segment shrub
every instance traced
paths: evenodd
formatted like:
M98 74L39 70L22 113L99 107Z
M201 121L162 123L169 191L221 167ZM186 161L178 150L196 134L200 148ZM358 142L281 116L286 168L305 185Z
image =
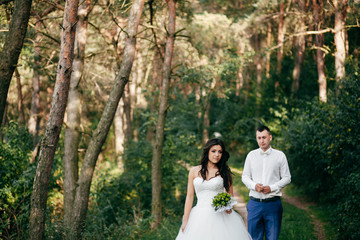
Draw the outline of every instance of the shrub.
M4 141L0 143L0 228L0 236L6 239L26 239L30 209L30 199L32 188L33 179L35 172L35 165L30 165L32 142L31 137L27 130L19 126L16 122L11 122L9 126L4 129Z
M325 204L333 204L334 208L334 215L333 222L336 226L338 230L340 239L359 239L360 235L360 215L357 210L360 203L359 185L360 183L360 158L359 154L360 150L359 140L360 130L359 126L360 120L360 83L355 69L354 73L347 79L343 82L338 94L334 94L329 97L328 103L321 103L314 101L307 105L304 111L296 113L290 122L288 128L284 134L287 142L285 146L292 175L293 182L304 189L310 197Z

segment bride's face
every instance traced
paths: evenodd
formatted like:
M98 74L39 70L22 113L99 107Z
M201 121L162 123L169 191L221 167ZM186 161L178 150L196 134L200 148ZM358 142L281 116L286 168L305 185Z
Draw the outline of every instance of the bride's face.
M219 162L222 156L222 147L219 145L215 145L211 147L209 151L208 158L211 163L215 164Z

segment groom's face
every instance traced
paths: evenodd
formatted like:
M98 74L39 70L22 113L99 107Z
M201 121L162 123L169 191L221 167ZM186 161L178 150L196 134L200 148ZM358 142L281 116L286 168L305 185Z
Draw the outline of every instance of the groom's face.
M270 144L272 139L272 135L266 130L265 130L261 132L258 131L256 132L256 136L257 142L260 148L264 151L265 151L270 148Z

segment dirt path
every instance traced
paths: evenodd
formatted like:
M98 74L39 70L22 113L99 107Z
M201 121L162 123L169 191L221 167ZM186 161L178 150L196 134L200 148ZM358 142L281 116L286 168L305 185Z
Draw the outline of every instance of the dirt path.
M291 204L300 209L304 210L308 213L310 214L314 226L315 234L318 240L325 240L325 233L323 225L325 225L320 220L310 213L310 211L309 207L313 205L314 204L304 201L306 200L301 199L298 197L291 197L287 195L283 192L283 200ZM238 204L234 206L234 208L242 217L246 226L247 226L247 213L246 204L242 196L240 196L238 192L234 187L234 196ZM241 176L242 172L236 169L231 169L233 173L234 173Z
M326 238L325 239L324 223L320 221L317 217L310 213L310 211L309 207L313 205L313 203L306 202L306 201L298 197L293 197L286 195L283 191L283 199L290 204L294 205L295 206L300 209L304 210L310 214L314 226L315 234L318 240L325 240Z
M234 188L234 196L236 200L238 203L234 206L234 210L238 212L241 216L243 219L245 225L247 228L247 213L246 204L242 196L240 196L238 192Z

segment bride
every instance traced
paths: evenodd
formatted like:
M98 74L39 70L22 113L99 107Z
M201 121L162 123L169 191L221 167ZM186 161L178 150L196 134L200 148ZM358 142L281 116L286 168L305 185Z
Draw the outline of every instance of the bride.
M239 214L230 210L216 213L211 204L213 197L224 190L233 196L232 178L230 169L226 163L230 155L226 150L222 140L214 138L209 140L206 144L203 150L201 160L201 165L192 167L189 172L188 179L187 194L185 203L183 221L176 240L195 240L204 239L209 240L213 239L240 240L247 240L251 238L246 229L243 220ZM194 197L194 191L196 192L197 200L197 205L192 208Z

